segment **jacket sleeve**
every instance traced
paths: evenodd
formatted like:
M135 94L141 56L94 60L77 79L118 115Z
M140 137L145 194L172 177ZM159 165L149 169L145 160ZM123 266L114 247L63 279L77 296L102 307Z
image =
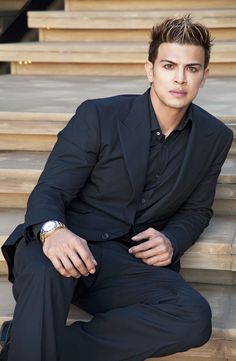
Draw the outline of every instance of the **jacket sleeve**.
M232 142L233 134L230 130L230 135L227 139L226 145L219 151L213 163L209 168L207 173L189 197L169 221L161 232L169 238L172 244L174 252L173 257L173 262L178 261L185 251L195 243L204 229L208 224L213 214L212 207L214 199L217 181L219 175L223 164L226 158Z
M88 100L79 106L75 114L64 129L58 135L58 139L52 151L36 186L29 197L25 221L25 229L33 225L53 219L55 219L65 223L65 209L74 197L78 194L85 183L97 161L100 147L99 122L95 102Z

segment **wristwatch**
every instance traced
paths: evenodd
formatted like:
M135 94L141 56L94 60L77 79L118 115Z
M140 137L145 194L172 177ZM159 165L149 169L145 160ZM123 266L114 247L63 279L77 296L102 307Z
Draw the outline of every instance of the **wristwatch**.
M40 231L40 239L43 244L45 240L45 239L52 234L57 230L62 228L66 228L65 224L62 223L62 222L54 220L50 220L43 224Z

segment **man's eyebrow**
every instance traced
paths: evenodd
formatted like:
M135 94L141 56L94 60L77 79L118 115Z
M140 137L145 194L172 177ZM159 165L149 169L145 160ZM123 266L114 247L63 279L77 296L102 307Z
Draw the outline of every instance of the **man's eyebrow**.
M201 68L204 66L200 63L188 63L190 64L186 64L186 66L199 66ZM178 64L168 59L163 59L159 62L163 63L161 62L167 62L174 65L176 65Z

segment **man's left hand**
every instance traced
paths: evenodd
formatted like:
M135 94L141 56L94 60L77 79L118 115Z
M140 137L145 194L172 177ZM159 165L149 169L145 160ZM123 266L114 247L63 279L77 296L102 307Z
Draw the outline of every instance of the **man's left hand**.
M173 248L171 243L169 239L165 235L158 231L153 228L148 228L148 229L132 237L132 240L137 241L146 240L144 242L130 248L128 252L132 254L136 257L142 259L143 262L149 265L160 266L166 266L170 264L172 260L173 254Z

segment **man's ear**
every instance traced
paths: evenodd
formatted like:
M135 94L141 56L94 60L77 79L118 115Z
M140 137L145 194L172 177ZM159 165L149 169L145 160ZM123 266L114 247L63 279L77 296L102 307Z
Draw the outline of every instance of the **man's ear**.
M145 63L144 67L145 67L146 74L149 81L151 84L153 81L153 64L149 61L147 60Z
M201 89L203 87L209 75L209 68L206 68L204 71L204 73L200 86Z

